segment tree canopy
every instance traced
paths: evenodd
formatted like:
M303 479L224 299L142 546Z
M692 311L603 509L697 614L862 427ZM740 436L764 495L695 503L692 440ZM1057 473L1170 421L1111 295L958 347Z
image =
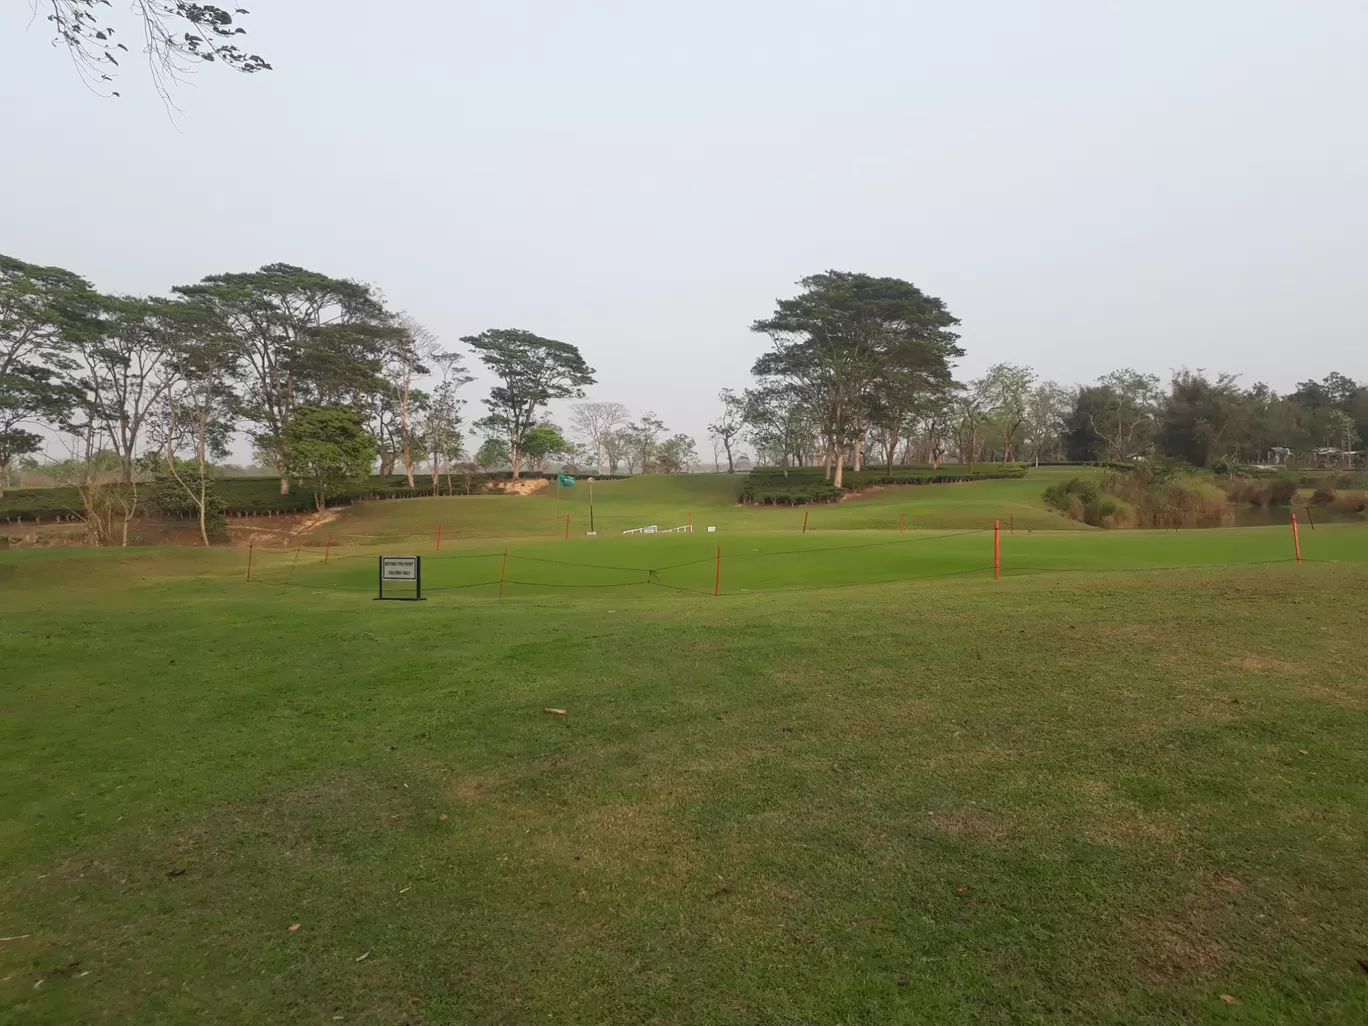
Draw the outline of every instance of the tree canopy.
M234 20L250 12L242 8L230 9L180 0L138 0L129 12L135 23L133 28L120 33L109 19L115 16L111 0L47 0L48 16L58 42L65 46L83 79L95 87L111 82L123 62L134 55L123 39L128 38L146 57L156 90L165 99L181 75L198 65L215 64L246 74L272 70L269 62L239 45L246 30Z
M912 391L930 382L949 382L948 362L961 354L953 328L959 323L940 299L928 295L907 281L857 273L830 271L800 280L804 291L792 299L779 300L773 316L754 322L751 330L769 335L774 347L755 361L753 372L760 380L786 384L814 411L822 426L828 462L834 462L833 483L841 484L847 441L862 435L868 421L874 383L900 375Z
M484 401L490 413L475 426L506 440L513 478L519 478L522 466L524 442L529 431L537 424L539 415L551 400L584 397L584 387L595 382L595 371L587 365L576 346L517 329L492 329L477 335L460 338L501 381Z

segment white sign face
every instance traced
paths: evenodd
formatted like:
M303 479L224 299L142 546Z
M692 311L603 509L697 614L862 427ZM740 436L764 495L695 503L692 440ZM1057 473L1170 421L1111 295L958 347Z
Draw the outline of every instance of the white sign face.
M381 580L389 581L416 581L417 577L418 557L409 556L380 557Z

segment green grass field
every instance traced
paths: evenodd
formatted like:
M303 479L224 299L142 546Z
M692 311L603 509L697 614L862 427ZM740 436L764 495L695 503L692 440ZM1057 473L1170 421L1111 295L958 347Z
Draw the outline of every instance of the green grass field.
M844 503L801 507L748 507L738 504L742 475L645 476L593 484L594 528L601 538L622 536L622 531L654 524L663 529L688 525L691 516L699 531L712 524L723 531L766 532L800 531L806 514L811 530L896 530L901 520L907 530L989 528L996 517L1025 530L1089 530L1046 509L1040 497L1046 485L1059 476L1078 476L1077 468L1043 468L1024 479L876 489ZM331 533L339 544L368 544L411 537L433 540L440 523L445 542L492 539L563 538L569 514L571 537L580 538L590 529L590 484L582 480L574 488L548 490L513 501L501 495L372 502L346 511L336 522L318 527L309 540L322 544Z
M682 505L717 535L559 538L539 525L587 504L587 496L391 501L360 507L329 526L342 547L258 552L250 584L243 550L0 551L0 1024L462 1023L1359 1024L1368 1018L1368 882L1368 697L1362 633L1368 618L1368 530L1350 524L1302 532L1305 563L1295 565L1286 528L1164 532L1079 530L1039 508L1040 479L912 488L811 511L743 509L713 477L624 481L595 508L666 527ZM426 603L372 603L377 553L424 554ZM1004 577L993 580L991 519L1017 524L1002 540ZM716 546L723 547L722 596L713 598ZM495 598L505 546L511 552L503 600ZM426 528L442 516L442 553Z

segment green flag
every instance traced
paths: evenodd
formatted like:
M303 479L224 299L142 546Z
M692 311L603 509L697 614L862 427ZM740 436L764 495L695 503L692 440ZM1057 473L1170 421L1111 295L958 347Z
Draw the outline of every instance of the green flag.
M573 487L575 484L575 477L563 473L558 475L557 482L559 487Z

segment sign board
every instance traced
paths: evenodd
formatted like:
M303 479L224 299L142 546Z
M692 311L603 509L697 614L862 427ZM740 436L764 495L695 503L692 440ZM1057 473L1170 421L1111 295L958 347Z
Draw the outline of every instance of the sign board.
M413 581L417 580L419 557L413 556L392 556L390 557L380 557L380 572L382 580L391 581Z
M421 556L379 556L379 587L377 599L408 600L421 600ZM384 589L386 582L412 583L414 587L413 594L385 596Z

